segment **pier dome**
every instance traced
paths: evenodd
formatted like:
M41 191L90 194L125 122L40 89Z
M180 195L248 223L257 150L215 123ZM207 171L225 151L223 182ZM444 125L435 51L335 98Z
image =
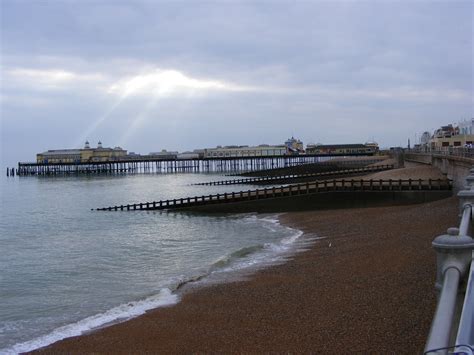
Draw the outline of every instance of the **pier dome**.
M86 141L84 147L84 149L90 149L89 141Z

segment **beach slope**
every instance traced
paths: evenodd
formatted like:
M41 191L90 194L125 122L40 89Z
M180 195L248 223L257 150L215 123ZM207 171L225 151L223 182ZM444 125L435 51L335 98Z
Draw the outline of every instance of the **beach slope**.
M157 309L135 319L79 337L67 339L40 350L41 353L118 353L275 352L368 353L420 353L423 349L435 308L435 254L431 247L432 239L458 223L456 197L419 205L389 207L288 213L280 217L282 223L303 230L306 237L317 235L325 238L319 240L306 251L300 253L286 263L261 270L246 280L209 286L185 293L181 302L173 307Z

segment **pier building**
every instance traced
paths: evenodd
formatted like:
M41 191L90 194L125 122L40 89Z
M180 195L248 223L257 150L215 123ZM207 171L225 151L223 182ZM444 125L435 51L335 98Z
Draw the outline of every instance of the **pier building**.
M303 153L305 152L303 143L301 140L297 139L292 136L292 137L285 141L285 145L287 148L287 153L291 153L298 154Z
M68 149L50 150L37 154L36 158L38 164L76 163L97 162L115 161L123 159L127 156L127 151L119 147L111 148L104 148L99 140L97 148L91 148L87 140L83 149Z
M378 151L378 147L377 143L372 142L365 144L340 144L324 145L322 144L308 145L306 149L306 154L313 154L336 155L355 155L359 154L364 155L370 155L374 154Z
M244 157L275 156L282 156L287 154L288 150L285 145L269 145L264 144L256 146L229 146L212 148L208 149L204 149L204 158L234 157Z

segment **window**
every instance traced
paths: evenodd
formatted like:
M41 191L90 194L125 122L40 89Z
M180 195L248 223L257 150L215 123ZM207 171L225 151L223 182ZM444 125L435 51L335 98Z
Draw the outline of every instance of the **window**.
M459 141L455 141L454 144L454 146L461 146L461 142Z
M442 142L442 147L449 147L449 142Z

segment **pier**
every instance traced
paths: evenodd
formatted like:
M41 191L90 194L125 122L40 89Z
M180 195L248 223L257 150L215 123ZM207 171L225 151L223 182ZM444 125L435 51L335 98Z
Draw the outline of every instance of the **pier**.
M311 155L290 155L268 156L224 157L218 157L179 159L180 158L170 159L125 159L104 161L88 162L60 163L46 163L18 162L17 175L22 176L31 176L35 175L44 176L89 174L124 174L147 173L167 173L190 172L245 172L290 167L304 164L319 163L331 157L342 155L318 154ZM347 154L347 156L364 156L367 154Z
M307 157L282 156L278 157L257 157L235 158L169 159L127 160L100 162L56 163L49 163L45 164L37 163L18 163L18 175L22 176L35 175L46 175L50 176L59 175L102 174L125 174L148 173L167 173L190 172L223 172L252 171L292 166L307 163L314 163L320 161L319 157Z
M270 212L296 210L308 208L314 209L318 204L326 205L330 204L339 205L339 209L353 203L378 203L414 203L437 199L450 196L452 186L450 180L411 180L393 180L336 179L332 180L315 181L284 186L208 195L113 206L95 209L99 211L126 211L183 210L210 212ZM294 199L294 197L310 197L303 199Z

